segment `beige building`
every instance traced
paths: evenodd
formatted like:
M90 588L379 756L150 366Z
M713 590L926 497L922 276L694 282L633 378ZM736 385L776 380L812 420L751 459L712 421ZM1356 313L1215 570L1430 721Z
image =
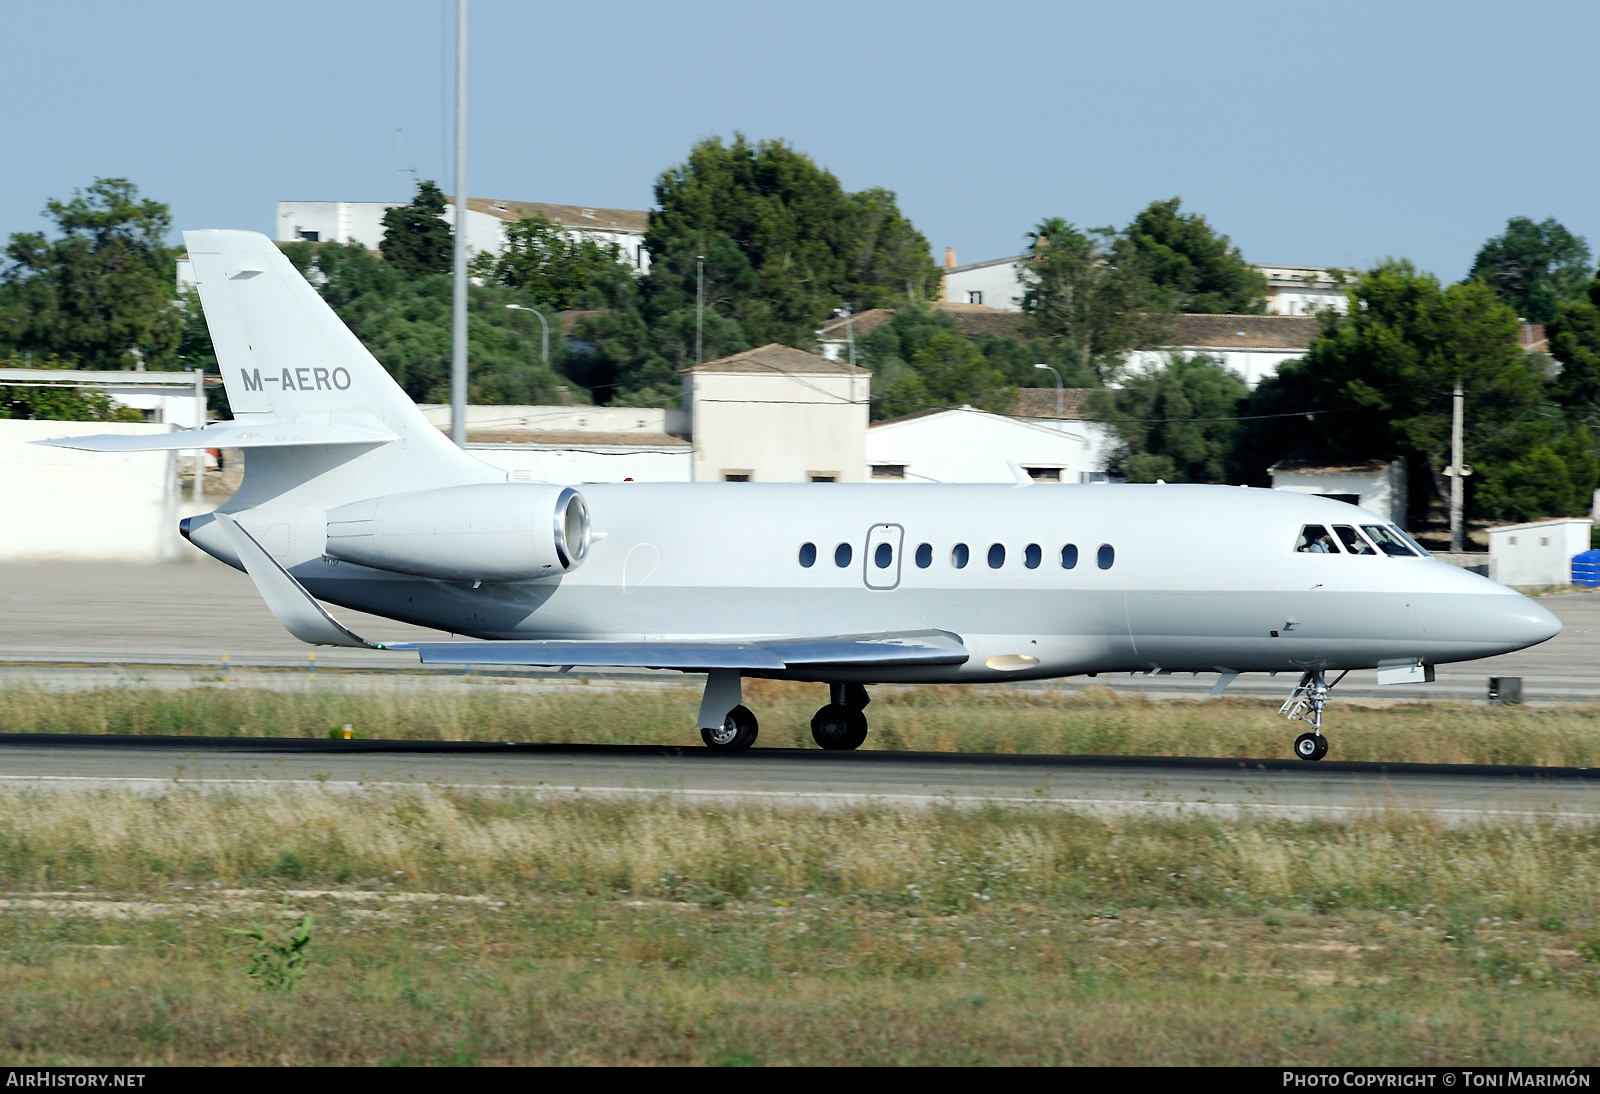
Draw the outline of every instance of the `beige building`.
M869 371L774 343L684 370L683 406L690 416L694 481L816 482L862 482L865 476L870 392Z

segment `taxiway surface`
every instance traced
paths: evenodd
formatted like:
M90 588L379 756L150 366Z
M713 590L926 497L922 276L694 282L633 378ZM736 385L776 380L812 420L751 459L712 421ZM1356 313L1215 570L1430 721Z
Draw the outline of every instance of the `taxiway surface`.
M1344 819L1390 811L1427 814L1443 824L1539 819L1588 824L1600 819L1600 771L1283 761L858 752L849 755L777 748L727 756L673 748L610 746L471 745L419 743L36 737L13 735L0 738L0 789L57 792L121 789L141 792L301 790L312 793L358 792L381 787L432 787L589 796L676 797L685 800L817 807L871 803L915 807L1001 803L1115 814Z

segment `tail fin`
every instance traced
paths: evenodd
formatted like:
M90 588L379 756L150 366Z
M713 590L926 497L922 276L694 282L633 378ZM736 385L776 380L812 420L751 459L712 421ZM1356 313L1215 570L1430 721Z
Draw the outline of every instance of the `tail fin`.
M397 490L503 480L503 475L456 448L423 414L272 241L260 233L232 230L204 230L183 233L232 410L240 424L283 424L341 426L394 437L355 476L347 466L321 489L301 491L301 503L338 504ZM347 450L326 462L268 449L248 460L244 505L260 495L250 482L257 467L271 471L273 497L300 484L285 480L285 473L305 483L354 455Z

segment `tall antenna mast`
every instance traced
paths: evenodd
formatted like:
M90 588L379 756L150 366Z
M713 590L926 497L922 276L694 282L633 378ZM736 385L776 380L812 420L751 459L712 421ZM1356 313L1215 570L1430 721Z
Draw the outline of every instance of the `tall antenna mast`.
M458 447L465 448L467 436L466 421L468 354L468 312L467 247L468 207L466 170L467 76L467 36L468 0L457 0L456 116L455 127L456 140L454 193L452 358L451 375L451 438Z

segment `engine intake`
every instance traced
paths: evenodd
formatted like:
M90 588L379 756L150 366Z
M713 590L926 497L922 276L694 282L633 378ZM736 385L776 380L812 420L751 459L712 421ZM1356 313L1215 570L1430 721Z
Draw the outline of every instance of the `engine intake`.
M330 557L376 568L447 580L476 581L506 581L555 576L575 569L586 558L591 540L590 518L584 498L573 488L534 483L498 483L460 486L378 497L328 510L325 551Z

